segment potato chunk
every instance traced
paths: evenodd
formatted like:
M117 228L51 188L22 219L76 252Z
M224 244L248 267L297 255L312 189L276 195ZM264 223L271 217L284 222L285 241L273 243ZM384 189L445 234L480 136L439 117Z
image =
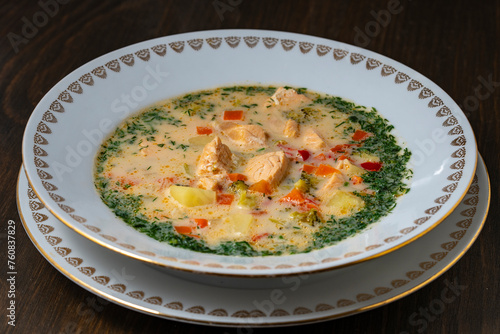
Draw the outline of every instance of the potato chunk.
M170 194L177 202L186 207L192 207L211 204L216 202L216 192L211 190L196 188L185 186L181 186L171 185L169 189Z
M348 159L343 159L345 160L340 160L337 164L336 168L340 170L345 173L348 177L351 177L355 175L360 176L366 172L367 171L351 163Z
M326 209L323 213L335 215L337 217L341 217L349 215L354 213L360 210L364 205L364 201L357 196L351 193L340 190L335 190L326 202Z
M203 146L211 142L215 137L216 136L210 135L202 135L198 136L192 137L188 139L189 144L193 145L194 146Z
M250 226L253 220L253 216L251 214L239 213L230 215L227 219L227 223L231 225L228 226L228 230L232 232L233 235L238 236L246 236L250 230Z

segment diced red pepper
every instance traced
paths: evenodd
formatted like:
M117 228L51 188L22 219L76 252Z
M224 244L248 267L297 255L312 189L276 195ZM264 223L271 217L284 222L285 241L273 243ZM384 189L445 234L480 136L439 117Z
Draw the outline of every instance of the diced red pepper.
M245 181L247 180L247 177L245 175L237 173L230 173L232 174L228 174L229 179L233 182L240 181L238 180Z
M251 240L254 242L259 240L260 239L265 237L269 235L269 233L261 233L263 234L254 235Z
M226 110L225 112L224 110L223 120L242 120L243 118L243 110Z
M378 171L381 169L382 165L381 163L377 162L364 162L366 163L362 163L361 166L363 168L366 170L371 171Z
M333 174L334 173L339 173L341 172L337 169L331 166L323 164L321 164L315 172L315 175L325 177Z
M225 205L231 205L234 199L234 195L232 194L218 194L217 196L217 200L218 204Z
M262 193L268 195L272 194L273 190L271 186L268 181L262 180L261 180L256 183L250 186L249 189L249 190Z
M310 153L306 150L298 150L298 154L301 156L303 161L305 161L310 157Z
M195 218L194 220L197 225L201 228L207 227L208 225L208 221L207 219L199 218Z
M353 134L352 139L355 141L362 141L369 137L370 134L362 130L358 130Z
M212 128L208 127L198 127L197 125L196 130L197 128L197 134L202 135L208 135L212 133L213 132Z

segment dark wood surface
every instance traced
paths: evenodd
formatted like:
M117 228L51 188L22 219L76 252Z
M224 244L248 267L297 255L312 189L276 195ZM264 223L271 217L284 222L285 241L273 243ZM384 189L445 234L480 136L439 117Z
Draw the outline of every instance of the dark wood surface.
M53 15L35 33L24 28L44 8L34 0L3 1L0 7L0 95L2 119L0 123L0 191L2 198L0 202L0 254L1 289L0 296L0 332L37 333L252 333L283 333L293 330L315 333L416 333L500 333L500 241L499 180L498 174L500 138L500 1L418 1L402 0L387 20L377 27L373 13L386 10L399 1L387 0L367 1L257 1L253 0L163 1L74 1L50 7ZM399 61L428 77L447 92L464 110L475 132L479 149L489 169L492 186L492 198L490 212L482 233L467 254L446 273L424 288L402 299L371 311L341 319L294 328L262 329L244 329L207 327L176 322L141 314L111 303L106 304L62 275L45 260L33 245L23 229L17 212L15 185L21 161L21 144L24 127L34 107L49 89L71 71L99 56L126 45L157 37L185 32L223 28L252 28L297 32L359 45ZM15 220L17 228L16 328L7 325L6 236L8 219ZM426 327L411 325L409 318L439 296L444 287L444 281L456 279L467 287L454 302L447 304L444 311L426 321ZM30 37L12 42L13 33L22 38L23 30ZM81 303L96 311L82 314ZM368 35L363 39L357 37L358 29ZM41 3L55 4L55 0L42 0ZM487 87L482 80L496 83Z

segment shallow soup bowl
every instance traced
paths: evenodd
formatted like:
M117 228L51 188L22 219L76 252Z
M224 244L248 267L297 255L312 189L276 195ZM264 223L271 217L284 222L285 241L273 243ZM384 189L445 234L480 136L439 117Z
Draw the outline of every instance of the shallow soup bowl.
M353 46L331 40L283 32L255 30L218 30L189 33L164 37L132 45L102 56L82 66L57 83L37 105L27 125L23 141L23 161L29 182L45 206L59 219L76 232L105 247L129 257L194 277L265 278L328 271L369 260L396 250L430 231L450 214L465 194L473 178L477 157L475 138L466 117L449 96L430 80L402 64L381 55ZM413 154L409 166L414 173L409 183L410 191L399 199L391 213L361 232L334 245L303 254L260 257L225 256L200 253L171 246L140 233L119 219L101 200L94 186L95 157L103 140L126 118L143 108L161 100L193 91L223 86L252 84L303 87L315 91L341 97L367 107L375 107L395 128L393 132L401 146L408 148Z

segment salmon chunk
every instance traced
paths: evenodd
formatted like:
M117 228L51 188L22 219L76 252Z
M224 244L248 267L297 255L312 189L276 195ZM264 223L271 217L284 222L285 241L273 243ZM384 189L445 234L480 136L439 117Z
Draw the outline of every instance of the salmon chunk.
M309 148L313 150L320 150L326 148L326 144L324 140L313 130L309 128L303 133L304 143L308 149Z
M222 143L219 137L215 137L212 141L206 144L201 155L197 165L197 170L196 172L198 176L204 176L220 174L229 173L233 165L232 157L232 153L228 146Z
M290 119L289 118L285 124L285 127L283 131L283 133L286 137L290 138L294 138L299 136L299 124L294 120Z
M284 134L284 126L282 126L286 123L287 119L280 114L282 113L275 113L271 112L265 119L262 123L265 123L266 129L268 132L274 134L272 135L280 136ZM267 110L263 111L261 112L263 113L269 111Z
M267 135L261 126L257 125L242 125L231 122L223 122L219 127L220 131L233 143L239 147L244 150L258 148L262 147L266 145L266 141Z
M202 177L197 181L196 186L200 188L208 190L212 190L214 191L218 189L220 184L221 185L224 181L222 175L218 174L220 175L215 175L204 177Z
M291 109L297 107L302 104L307 104L312 102L312 100L302 94L298 94L295 90L291 88L287 89L283 87L279 87L269 100L269 105L274 106L280 106L287 107Z
M276 151L257 156L249 160L245 169L245 173L248 177L249 182L254 183L263 180L267 181L273 188L278 186L285 175L290 161L288 159L283 151Z
M324 184L322 188L318 190L316 194L320 199L324 201L328 199L330 195L331 197L332 192L340 187L344 184L345 180L344 176L341 173L337 172L331 176L329 180Z

